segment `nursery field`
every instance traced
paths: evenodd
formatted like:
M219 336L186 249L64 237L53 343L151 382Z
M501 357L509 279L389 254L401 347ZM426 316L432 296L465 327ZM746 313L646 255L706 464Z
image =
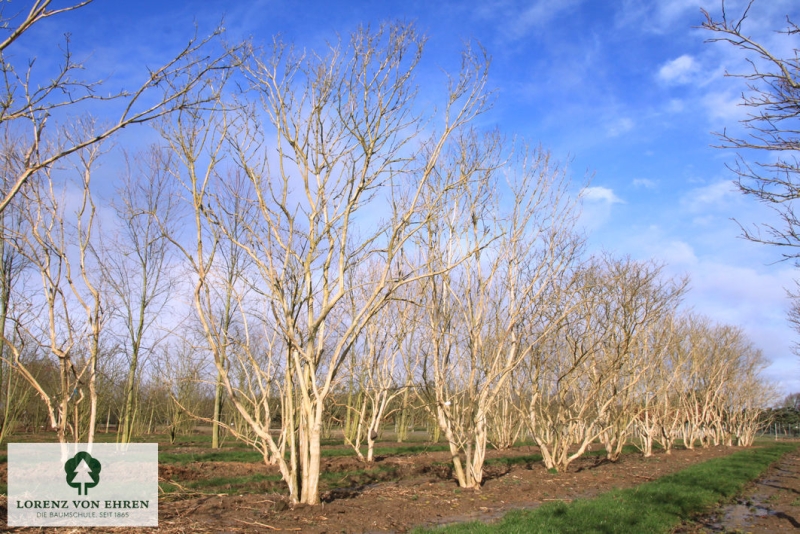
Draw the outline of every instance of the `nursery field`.
M236 441L225 441L221 449L211 450L208 435L183 436L171 444L166 436L151 436L147 441L159 441L159 529L137 529L161 533L194 532L234 532L239 533L285 531L318 533L408 531L416 528L479 521L498 523L508 511L564 506L579 499L579 504L610 491L636 487L716 458L729 458L743 449L724 447L689 450L679 447L669 455L658 450L653 457L645 458L632 446L615 463L605 461L603 451L592 451L574 463L566 473L552 473L546 470L535 446L523 445L504 451L489 450L486 468L487 480L479 492L459 489L452 476L446 444L425 442L423 433L401 444L389 440L378 443L375 462L370 466L359 461L351 448L343 446L341 440L325 441L321 484L324 504L317 506L289 506L277 468L265 465L259 454ZM763 468L793 447L766 442L744 452L768 451ZM0 479L5 493L6 467L4 456L0 465ZM727 489L720 495L730 498L735 490ZM701 532L692 526L684 526L687 532ZM17 532L42 531L38 529L13 529ZM5 524L5 504L3 496L2 516ZM525 527L506 530L524 532ZM33 435L31 441L44 439ZM712 503L721 499L712 495ZM746 465L756 464L747 458Z

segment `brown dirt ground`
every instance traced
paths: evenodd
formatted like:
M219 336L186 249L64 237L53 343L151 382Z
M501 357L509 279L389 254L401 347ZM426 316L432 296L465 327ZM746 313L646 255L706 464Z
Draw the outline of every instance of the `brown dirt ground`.
M416 526L428 526L473 520L492 521L514 508L532 508L548 501L586 498L616 488L631 487L706 460L735 452L736 448L717 447L697 450L676 450L670 455L659 453L648 459L636 454L624 455L616 464L596 458L582 458L573 463L567 473L550 474L541 462L504 467L492 466L487 469L487 479L479 492L459 489L442 463L448 461L448 454L437 452L378 458L378 465L394 466L397 470L392 481L380 481L361 486L327 491L322 495L324 503L318 506L288 505L281 494L271 492L243 495L225 495L188 493L178 497L170 495L159 500L159 528L77 528L63 529L15 528L10 532L148 532L165 534L188 533L255 533L281 531L316 533L404 532ZM259 463L202 462L183 466L161 466L159 476L165 480L198 478L249 473L273 473L274 469ZM800 467L800 457L795 453L792 475L773 474L782 486L790 478L794 489L779 490L782 498L797 500L799 495L797 472ZM332 472L364 468L361 463L351 457L324 460L323 471ZM489 451L487 456L523 456L539 452L534 446L510 451ZM5 496L0 501L0 522L5 523Z

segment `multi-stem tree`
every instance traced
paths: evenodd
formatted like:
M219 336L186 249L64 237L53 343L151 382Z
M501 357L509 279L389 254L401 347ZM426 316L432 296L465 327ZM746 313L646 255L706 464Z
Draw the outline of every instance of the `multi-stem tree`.
M558 326L525 368L530 375L531 391L527 408L529 430L541 449L545 465L561 471L584 453L595 439L603 441L610 459L616 459L625 443L631 426L642 406L636 395L637 385L658 354L652 353L646 341L651 328L673 311L686 283L661 280L661 267L648 263L604 257L592 259L575 270L573 279L564 279L561 295L550 312Z
M641 341L644 345L645 354L653 354L652 361L636 388L640 406L640 412L633 422L635 434L638 438L638 445L646 458L652 456L654 444L659 443L667 454L671 454L674 434L680 421L680 411L676 404L675 385L679 376L680 366L676 364L674 357L675 325L675 313L667 315L650 327Z
M562 170L552 163L548 153L540 149L524 151L506 158L495 134L482 139L471 133L462 135L441 174L454 171L469 188L469 194L453 199L446 213L427 227L422 245L430 270L444 272L421 286L421 320L425 325L417 356L424 385L419 391L449 444L456 478L461 487L474 488L481 486L488 435L488 418L516 367L534 351L554 323L546 324L544 311L554 306L552 287L573 262L580 242L572 233L573 205L567 198L567 183Z
M429 182L448 139L485 108L486 61L482 55L466 51L461 72L450 80L443 111L444 121L433 134L422 137L423 119L415 115L413 73L422 53L423 39L408 25L389 25L374 32L363 28L353 34L348 47L332 45L327 55L302 55L277 41L268 56L251 49L241 58L252 92L259 95L261 107L245 106L239 122L240 131L228 135L234 159L251 182L254 195L247 199L259 216L243 237L234 242L249 254L262 303L258 315L279 335L284 351L286 400L293 403L284 413L283 428L289 442L290 460L281 469L293 500L313 505L319 502L320 447L326 400L333 391L337 375L365 327L390 300L397 289L433 273L404 262L403 251L412 236L430 220L440 216L441 200L447 191L459 185L454 177L435 192ZM348 309L347 297L354 287L347 281L354 272L360 272L356 284L363 296L354 310ZM332 326L346 310L351 323L336 329ZM216 225L225 233L225 224Z
M720 441L721 435L716 431L715 422L720 415L717 409L731 374L732 361L728 353L729 344L740 335L740 331L734 327L714 324L708 318L697 315L691 315L684 318L686 322L683 339L678 350L685 351L685 355L680 360L683 366L680 387L681 406L684 420L681 430L684 446L689 449L693 449L699 439L704 447L710 446L713 440Z
M96 211L91 192L92 171L101 153L100 144L96 142L73 155L74 170L78 180L70 180L71 172L63 180L54 178L51 168L41 174L26 192L25 214L27 218L25 230L5 242L14 244L41 282L38 296L25 287L18 288L17 299L28 301L14 312L14 328L17 334L13 339L4 338L12 352L8 360L34 389L45 405L51 427L56 430L60 443L66 443L68 431L76 442L84 438L90 443L94 440L98 401L96 387L98 358L102 349L100 336L107 319L103 312L105 292L97 260L94 234ZM58 363L59 381L57 391L50 392L21 357L25 343L38 343L47 350ZM62 135L67 141L91 128L91 120L75 124L74 130L63 130ZM89 412L87 428L81 430L79 406L89 392ZM77 194L72 198L67 192L76 190ZM69 198L78 199L72 204L67 203Z
M734 373L722 400L724 408L724 414L729 435L727 444L732 444L734 437L738 446L751 446L758 431L762 429L763 423L760 417L769 401L777 399L774 389L758 375L768 364L760 350L756 349L744 338L734 356L735 360Z
M602 277L597 266L576 266L569 277L565 276L555 288L554 304L547 312L547 323L557 325L524 364L524 382L531 393L520 399L530 434L540 448L547 469L566 470L571 462L582 456L599 434L594 423L597 418L595 408L605 381L604 369L598 366L604 335L603 325L595 319L596 311L604 299Z
M597 398L599 419L596 424L603 429L599 437L606 448L608 460L616 461L628 439L632 424L637 420L650 393L637 387L652 367L665 357L665 352L669 345L662 341L658 342L652 337L673 314L687 286L687 280L664 280L662 276L662 266L651 263L605 257L602 261L602 268L605 272L603 283L605 296L599 304L597 320L603 325L602 361L612 363L608 371L612 379L606 381L606 392ZM610 404L605 403L608 398L614 399ZM644 393L645 399L637 394Z

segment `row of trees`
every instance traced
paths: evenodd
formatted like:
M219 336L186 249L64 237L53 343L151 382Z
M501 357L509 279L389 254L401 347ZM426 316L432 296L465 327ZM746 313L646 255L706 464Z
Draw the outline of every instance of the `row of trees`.
M541 446L547 466L562 469L599 438L613 460L631 436L638 435L646 454L656 440L668 449L680 431L689 447L697 440L749 444L765 386L757 375L764 362L739 330L676 312L686 282L665 279L659 265L607 256L585 258L574 224L578 210L565 173L544 151L476 128L491 99L487 84L488 61L482 49L467 49L432 113L418 104L414 75L425 41L410 25L395 24L358 32L323 54L303 54L278 41L267 52L246 45L225 51L225 69L194 62L188 49L186 77L200 64L201 83L180 84L179 104L152 115L163 143L130 155L113 202L97 203L94 179L106 149L92 119L75 120L61 132L70 150L56 143L37 145L38 166L30 167L27 144L4 143L4 177L16 200L2 210L2 297L0 301L5 412L21 417L30 404L16 391L29 391L61 440L93 440L103 416L115 410L122 442L157 411L176 433L186 412L210 418L218 445L220 424L261 451L266 461L277 465L294 501L318 503L321 445L334 402L348 397L346 438L356 447L366 440L369 461L381 423L396 406L414 404L426 411L450 446L455 474L461 487L480 486L487 444L509 447L519 435L529 435ZM159 75L152 85L178 83ZM207 381L205 396L190 386ZM167 393L169 409L153 400ZM242 91L227 92L231 77ZM211 378L200 362L213 363ZM22 135L9 124L9 136Z

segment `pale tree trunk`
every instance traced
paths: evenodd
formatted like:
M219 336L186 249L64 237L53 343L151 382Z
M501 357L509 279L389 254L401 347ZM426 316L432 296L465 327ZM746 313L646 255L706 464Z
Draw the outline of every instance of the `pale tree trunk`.
M451 212L426 227L424 258L431 265L430 269L445 271L419 290L425 328L417 358L427 367L421 369L433 398L420 397L429 406L435 406L439 425L450 445L456 477L461 487L476 488L482 483L487 438L487 415L504 393L511 376L538 346L557 321L544 321L543 312L552 306L553 287L575 259L578 243L571 231L573 202L568 198L565 178L545 151L524 149L501 167L514 177L508 181L509 199L497 197L495 182L499 177L493 171L502 159L503 147L497 138L475 136L463 137L453 156L463 181L469 185L461 195L451 199ZM452 269L442 270L446 264L455 265ZM497 209L507 202L508 210Z
M212 449L220 448L220 424L223 400L223 384L222 377L218 375L215 382L214 407L212 429Z
M396 438L398 443L401 443L407 439L408 435L409 396L411 384L410 381L407 383L403 393L401 408L398 416L399 420L396 430Z
M29 319L17 318L17 326L34 339L39 339L57 364L59 372L58 392L47 392L37 378L20 358L22 347L13 347L4 339L13 356L8 360L44 402L51 427L55 429L60 443L66 445L69 432L76 440L81 434L80 421L77 416L77 407L85 397L85 387L89 389L90 401L86 440L93 441L97 414L96 370L103 322L99 284L87 266L87 258L93 251L92 229L94 222L95 208L91 199L90 180L92 167L100 153L100 146L95 144L75 155L74 169L79 177L77 181L82 194L75 221L68 220L58 187L67 185L52 177L49 169L30 186L29 203L24 211L28 228L14 237L14 242L19 252L37 272L41 281L41 307ZM66 135L78 135L92 128L91 121L78 121ZM77 302L78 314L67 297L71 294ZM72 270L76 256L80 265L77 274ZM80 320L81 311L85 314L85 320Z
M7 245L6 240L19 231L22 221L20 213L12 208L0 213L0 387L2 391L3 416L0 425L0 443L7 441L8 437L13 434L22 408L29 397L28 389L22 390L18 389L20 376L15 372L12 353L5 340L7 319L12 312L11 307L12 287L22 267L22 257L13 246ZM3 159L4 167L13 166L16 159L12 144L9 140L5 140L7 144L5 148L6 155ZM6 175L10 169L6 168Z
M326 59L312 54L299 61L287 56L288 49L276 45L272 58L250 54L243 58L244 72L253 90L263 97L263 117L248 109L237 120L238 131L228 136L234 160L250 182L252 195L244 200L256 215L245 239L232 239L254 263L253 292L259 292L261 311L254 311L289 350L293 387L297 393L294 420L285 422L284 432L296 433L300 488L291 498L305 504L319 503L320 442L324 408L340 370L363 331L400 288L436 274L403 259L404 247L427 221L439 216L446 191L437 190L430 182L437 173L449 138L482 111L484 104L485 65L480 54L466 53L462 75L452 79L442 130L421 144L412 164L396 158L414 143L416 121L408 122L414 92L408 83L421 53L421 41L410 26L386 26L373 33L363 30L354 34L351 47ZM207 222L228 238L232 238L228 220L202 204ZM376 225L359 225L365 209L388 210L386 219ZM276 148L265 157L262 133L267 129L277 137L268 143ZM458 187L457 179L451 176L445 190Z

